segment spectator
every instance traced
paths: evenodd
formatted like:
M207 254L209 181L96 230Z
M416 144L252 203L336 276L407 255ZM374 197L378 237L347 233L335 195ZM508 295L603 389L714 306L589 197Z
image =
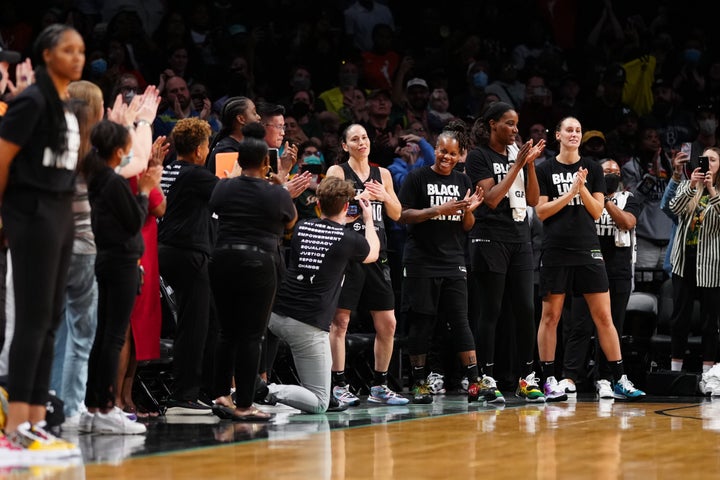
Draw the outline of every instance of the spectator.
M211 110L209 102L204 102L202 111L196 111L193 107L187 82L181 76L173 76L166 80L164 98L167 108L158 115L153 124L153 132L154 138L161 136L168 136L179 119L191 117L196 117L208 121L213 132L219 131L220 127L216 120L210 117ZM165 161L172 161L175 156L173 151L171 158Z
M210 233L211 211L207 205L219 178L203 167L208 156L210 128L206 121L196 118L179 120L170 135L179 157L165 167L162 178L161 187L167 198L167 209L158 226L158 257L162 276L175 293L177 312L173 349L173 386L166 404L168 415L184 415L207 414L211 412L209 406L199 403L202 361L208 333L211 302L210 282L208 268L212 244Z
M343 11L344 21L344 29L345 35L349 38L351 45L360 52L369 51L373 45L373 35L374 27L378 24L383 23L387 25L393 30L395 29L394 17L390 9L385 5L374 0L355 0Z
M55 331L59 323L73 243L73 225L72 202L75 185L75 171L80 140L76 117L65 111L62 100L71 81L79 80L83 70L85 45L79 33L71 27L54 23L40 32L33 47L37 67L35 73L36 83L29 86L11 101L0 125L0 197L2 201L3 232L9 247L13 268L15 327L10 349L8 383L9 403L0 454L9 458L26 457L33 465L61 457L80 457L80 451L75 445L56 438L44 430ZM28 212L28 202L36 207ZM37 441L39 434L48 441ZM57 450L67 452L58 455Z

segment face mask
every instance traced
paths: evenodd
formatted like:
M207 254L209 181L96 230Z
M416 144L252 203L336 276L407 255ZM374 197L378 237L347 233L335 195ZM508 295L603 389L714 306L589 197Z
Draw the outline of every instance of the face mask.
M133 91L129 91L123 95L123 97L124 103L129 104L130 104L135 95L135 92Z
M122 157L120 163L118 167L120 168L124 167L130 163L133 157L133 153L131 149L127 154Z
M488 78L487 74L483 71L480 71L473 74L473 86L477 88L483 88L487 86L488 82Z
M712 119L705 119L698 122L700 132L705 135L710 135L714 134L717 128L718 124L716 120Z
M697 49L691 48L684 50L684 58L686 62L694 64L698 63L700 59L701 55L701 51Z
M106 59L100 58L95 60L90 63L90 70L93 75L100 76L105 74L107 70L107 64Z
M621 176L617 174L608 174L604 176L608 194L616 192L620 184Z
M339 75L339 85L342 87L353 86L357 86L358 78L358 74L348 73L343 73Z
M295 90L308 90L310 87L310 81L308 78L300 77L295 77L294 79L293 77L292 85Z

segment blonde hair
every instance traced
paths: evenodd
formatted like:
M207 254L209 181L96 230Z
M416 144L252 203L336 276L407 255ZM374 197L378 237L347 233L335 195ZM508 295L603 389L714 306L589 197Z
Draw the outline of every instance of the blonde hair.
M700 200L705 193L705 187L704 183L701 183L694 196L688 204L687 204L685 212L688 215L693 215L697 208L699 204ZM709 147L703 150L703 155L710 151L714 152L720 159L720 148L716 147ZM717 190L719 186L720 180L720 175L716 172L714 175L713 183ZM701 223L704 220L705 210L703 210L700 214L699 218Z
M99 86L92 82L86 80L72 81L68 87L68 92L71 98L75 98L83 100L88 103L90 110L90 118L93 119L93 125L98 122L103 118L104 114L103 110L104 106L103 95L102 91Z

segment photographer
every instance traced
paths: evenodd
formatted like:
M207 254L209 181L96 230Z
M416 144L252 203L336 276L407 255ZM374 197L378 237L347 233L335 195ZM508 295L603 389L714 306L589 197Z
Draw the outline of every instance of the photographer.
M642 208L637 220L637 244L636 281L645 283L662 281L663 273L662 269L666 250L672 232L672 221L660 208L661 200L669 179L673 172L672 161L666 151L662 149L659 135L655 127L645 127L638 131L639 154L622 166L621 173L623 186L634 194Z

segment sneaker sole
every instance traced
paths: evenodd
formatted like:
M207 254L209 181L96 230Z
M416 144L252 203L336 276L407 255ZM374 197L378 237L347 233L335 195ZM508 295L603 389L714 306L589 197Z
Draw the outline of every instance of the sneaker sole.
M210 415L213 413L212 408L202 409L194 409L182 407L170 407L166 410L165 415Z
M368 402L373 403L382 404L392 406L399 406L406 405L410 402L406 398L405 401L398 400L388 401L375 397L368 397Z

